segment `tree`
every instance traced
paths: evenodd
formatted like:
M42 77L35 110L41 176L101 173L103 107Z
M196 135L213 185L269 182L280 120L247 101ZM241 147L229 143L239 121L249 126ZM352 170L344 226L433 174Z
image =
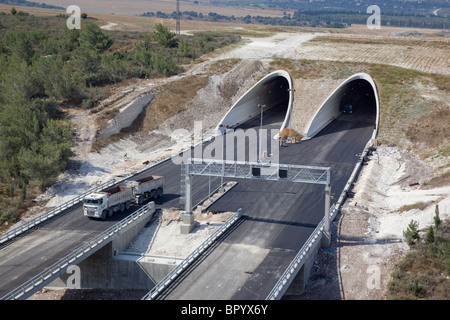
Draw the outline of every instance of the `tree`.
M114 83L123 79L127 77L128 73L127 65L125 59L119 54L108 55L107 53L102 56L102 70L107 80Z
M17 14L17 10L13 7L10 12L11 12L12 15L16 15Z
M177 66L175 61L169 56L164 56L155 52L152 55L151 59L151 63L153 67L159 71L159 73L164 75L165 76L169 75L174 74L177 72Z
M24 146L19 153L18 158L21 174L28 180L33 182L42 188L49 186L66 165L68 159L72 154L71 148L73 147L72 135L69 127L60 121L49 119L42 130L40 137L36 140L27 148Z
M425 238L425 242L430 245L434 243L434 230L433 226L430 226L427 233Z
M80 41L87 43L94 48L97 52L102 53L108 49L112 46L114 42L113 38L103 33L99 26L93 23L87 23L84 27L80 33Z
M435 213L434 220L435 228L437 229L442 222L439 216L439 209L438 204L436 204L435 209Z
M410 246L415 244L415 241L419 239L418 226L418 222L413 220L412 219L407 228L403 233L403 235L408 245L410 245Z
M83 42L80 47L76 49L72 57L72 61L77 70L77 72L82 81L88 86L97 84L99 80L98 73L100 69L101 65L100 57L93 47L87 43Z
M60 35L59 40L60 43L62 48L62 54L71 52L77 48L79 47L80 43L79 44L80 33L79 29L72 29L64 28L64 33Z
M166 27L161 24L157 24L155 27L155 30L152 35L159 45L160 45L167 48L174 47L177 45L177 39L175 39L176 34L172 32Z
M74 86L72 82L71 74L60 58L55 56L37 59L33 65L34 74L40 81L42 86L42 90L47 96L56 100L61 99L66 99L70 98L73 92L73 88Z

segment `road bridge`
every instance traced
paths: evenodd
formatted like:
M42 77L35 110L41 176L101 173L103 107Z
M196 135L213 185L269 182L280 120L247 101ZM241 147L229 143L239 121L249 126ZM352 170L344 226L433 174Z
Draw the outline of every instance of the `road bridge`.
M323 187L284 184L274 181L242 181L210 208L214 212L243 210L244 216L219 241L188 270L188 277L183 276L160 297L170 299L262 299L273 287L295 255L314 230L323 216L324 200ZM128 212L117 215L108 221L95 221L84 218L80 205L75 205L66 211L3 245L0 249L0 296L9 292L55 262L81 244L112 226L138 208L134 207ZM336 197L341 193L365 145L373 135L376 114L361 113L339 115L311 139L280 149L280 163L313 165L331 167L332 194ZM167 185L164 196L155 203L162 207L180 207L180 186L181 168L169 159L148 169L145 173L165 176ZM279 128L287 121L290 103L278 108L267 108L264 113L264 129ZM193 204L203 199L208 192L208 178L200 177L193 183ZM238 124L235 128L247 129L260 127L260 120L257 115L246 122ZM210 142L206 142L196 147L204 149ZM224 148L237 148L235 144ZM366 94L368 101L373 98Z
M157 299L178 299L182 300L203 299L264 299L268 297L280 278L324 217L324 205L325 197L322 186L299 184L291 184L275 181L241 180L237 179L238 183L235 187L211 206L209 210L216 212L242 210L243 216L228 233L219 238L204 254L164 290L158 294ZM318 112L319 118L313 118L307 132L307 139L280 150L280 163L303 164L330 167L331 177L332 203L336 203L346 187L349 179L360 161L362 152L376 135L379 111L378 94L376 88L368 75L359 74L348 79L324 102L323 106ZM257 118L240 126L246 128L257 127L260 122ZM352 103L352 112L343 113L343 106ZM283 119L283 115L278 113L278 120ZM271 119L275 120L277 115L273 114ZM280 121L272 123L278 125Z

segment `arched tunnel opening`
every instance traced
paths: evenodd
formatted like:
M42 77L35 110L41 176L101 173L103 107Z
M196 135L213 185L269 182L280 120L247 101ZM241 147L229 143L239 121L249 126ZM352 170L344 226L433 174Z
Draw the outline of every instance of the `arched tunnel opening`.
M263 126L267 127L280 128L286 118L289 105L289 81L284 77L279 76L269 80L262 85L261 92L258 94L259 106L263 108L263 116L262 120Z
M271 73L263 78L242 96L233 106L219 123L218 128L222 127L229 128L242 128L259 127L262 110L263 127L270 129L282 129L289 121L293 103L293 97L292 80L289 74L285 71L280 70Z
M278 152L274 145L278 146L274 139L279 132L289 124L294 98L292 80L288 72L282 70L278 70L267 75L259 81L237 101L223 118L216 129L224 134L227 141L224 148L228 159L233 159L236 161L255 161L277 156ZM259 130L261 127L267 131L264 132Z
M352 76L343 82L325 101L312 118L304 133L306 139L312 138L334 120L339 117L347 116L347 120L349 121L373 124L375 134L377 133L379 118L379 101L377 88L375 83L369 75L364 73L360 73Z
M344 113L348 113L366 117L369 118L375 116L377 111L376 104L375 93L371 84L367 81L363 79L358 79L352 81L348 83L342 88L342 92L340 98L340 111Z

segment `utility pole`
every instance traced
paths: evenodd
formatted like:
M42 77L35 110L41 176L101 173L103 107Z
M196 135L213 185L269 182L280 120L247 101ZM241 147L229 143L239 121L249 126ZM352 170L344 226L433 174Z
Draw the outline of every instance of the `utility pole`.
M179 35L180 35L180 28L181 30L180 25L180 3L179 1L181 0L177 0L176 9L176 34Z

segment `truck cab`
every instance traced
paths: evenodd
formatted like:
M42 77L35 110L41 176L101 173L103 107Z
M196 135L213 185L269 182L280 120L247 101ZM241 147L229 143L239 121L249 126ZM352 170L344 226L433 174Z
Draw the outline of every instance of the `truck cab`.
M108 206L107 201L107 193L94 193L89 195L84 198L83 203L84 216L92 218L105 218Z

